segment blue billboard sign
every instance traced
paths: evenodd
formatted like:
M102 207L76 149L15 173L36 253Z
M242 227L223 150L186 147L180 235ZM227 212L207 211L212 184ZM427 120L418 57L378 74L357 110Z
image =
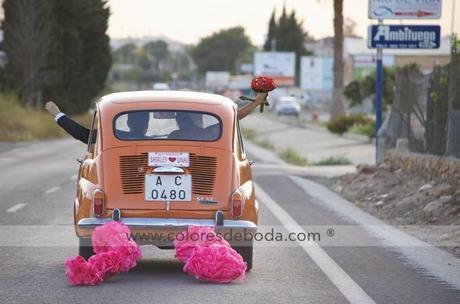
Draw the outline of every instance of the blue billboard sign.
M371 25L368 29L368 47L371 48L405 49L436 49L440 47L440 26L434 25Z

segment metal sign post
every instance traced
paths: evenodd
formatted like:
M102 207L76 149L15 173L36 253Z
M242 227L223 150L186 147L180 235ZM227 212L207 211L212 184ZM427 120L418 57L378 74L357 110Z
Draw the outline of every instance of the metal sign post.
M388 25L383 23L383 19L379 19L378 25L370 25L368 29L368 47L377 49L375 87L375 119L376 123L375 127L376 137L376 164L382 163L385 149L385 144L382 138L379 139L378 132L382 124L383 98L383 83L384 79L383 62L383 48L398 49L435 49L440 47L440 26L436 25Z
M377 48L376 62L376 66L375 89L375 123L376 153L376 164L379 164L383 159L383 155L379 152L381 151L380 146L378 132L381 126L382 122L382 115L383 107L382 103L383 95L383 50L382 46ZM379 18L379 25L383 25L383 20Z
M440 26L406 25L383 25L383 19L416 19L420 20L427 19L441 19L442 0L424 1L376 0L369 0L368 5L368 15L369 19L378 19L378 25L370 25L368 31L368 48L377 48L375 87L375 109L376 123L375 127L376 143L376 164L382 163L385 146L382 139L379 140L378 132L382 124L383 96L383 48L400 49L434 49L440 47Z

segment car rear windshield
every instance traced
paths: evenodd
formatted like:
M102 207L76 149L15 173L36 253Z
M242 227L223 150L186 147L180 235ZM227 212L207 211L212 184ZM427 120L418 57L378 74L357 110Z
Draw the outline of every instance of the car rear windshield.
M221 120L216 116L209 113L192 111L176 110L146 110L144 111L133 111L120 113L114 119L114 133L117 138L121 140L175 140L198 141L215 141L220 138L222 130Z

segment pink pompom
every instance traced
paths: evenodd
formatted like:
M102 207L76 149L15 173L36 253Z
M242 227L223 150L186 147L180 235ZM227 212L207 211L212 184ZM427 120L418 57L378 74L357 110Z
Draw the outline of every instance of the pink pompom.
M136 266L137 262L142 257L142 253L137 243L130 238L130 231L128 227L119 222L109 222L95 229L92 234L92 243L95 253L87 262L82 256L71 258L65 261L66 270L66 274L70 282L74 285L96 285L101 283L109 277L122 271L125 272Z
M115 221L106 223L101 226L96 228L92 233L92 243L95 254L102 252L117 250L118 247L124 246L130 237L130 231L128 227L122 223Z
M95 267L101 274L104 281L111 276L116 274L120 272L122 263L123 262L121 254L117 251L111 251L107 252L102 252L92 256L89 258L88 263Z
M81 256L70 258L65 261L66 271L66 275L70 283L74 285L97 285L103 282L103 276L101 272L95 266L88 262Z
M140 248L134 240L130 239L130 231L128 227L122 223L113 221L96 228L92 234L92 242L94 250L96 254L104 252L117 251L121 260L120 265L120 271L126 272L136 266L138 260L142 259L142 254Z
M195 278L216 283L228 283L234 280L244 280L247 266L240 255L235 250L228 246L224 245L215 244L207 247L197 247L194 253L187 262L184 267L184 271L195 276Z
M125 272L126 272L133 268L137 265L137 261L139 261L142 257L142 253L139 246L133 240L129 240L131 241L125 243L122 247L118 247L116 251L120 254L121 260L120 271Z
M198 246L205 247L210 246L214 244L218 244L226 246L230 246L228 242L220 235L216 234L212 226L194 226L192 225L188 227L188 230L178 234L173 242L175 247L175 256L180 262L186 263L193 254Z

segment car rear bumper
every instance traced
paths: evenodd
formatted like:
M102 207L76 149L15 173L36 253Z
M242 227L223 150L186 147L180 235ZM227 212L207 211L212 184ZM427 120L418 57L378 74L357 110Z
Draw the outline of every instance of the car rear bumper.
M165 229L174 228L181 229L185 229L189 226L193 225L200 226L216 226L214 220L208 219L189 219L167 218L123 218L119 221L131 228L136 228ZM85 229L92 229L105 223L113 221L112 218L98 218L95 217L91 218L83 218L77 223L78 228ZM247 229L257 231L257 226L253 222L242 220L225 220L222 228Z
M232 242L234 241L241 242L240 238L246 236L255 234L257 230L257 225L250 221L244 220L224 220L222 225L216 225L215 221L210 219L191 219L169 218L124 218L119 220L131 229L131 237L137 242L141 244L151 244L162 247L170 247L176 236L180 232L187 230L188 226L209 226L216 227L216 231L221 234L227 241ZM77 224L77 228L79 237L89 237L95 228L113 220L112 218L83 218ZM237 241L236 235L240 235L239 236Z

